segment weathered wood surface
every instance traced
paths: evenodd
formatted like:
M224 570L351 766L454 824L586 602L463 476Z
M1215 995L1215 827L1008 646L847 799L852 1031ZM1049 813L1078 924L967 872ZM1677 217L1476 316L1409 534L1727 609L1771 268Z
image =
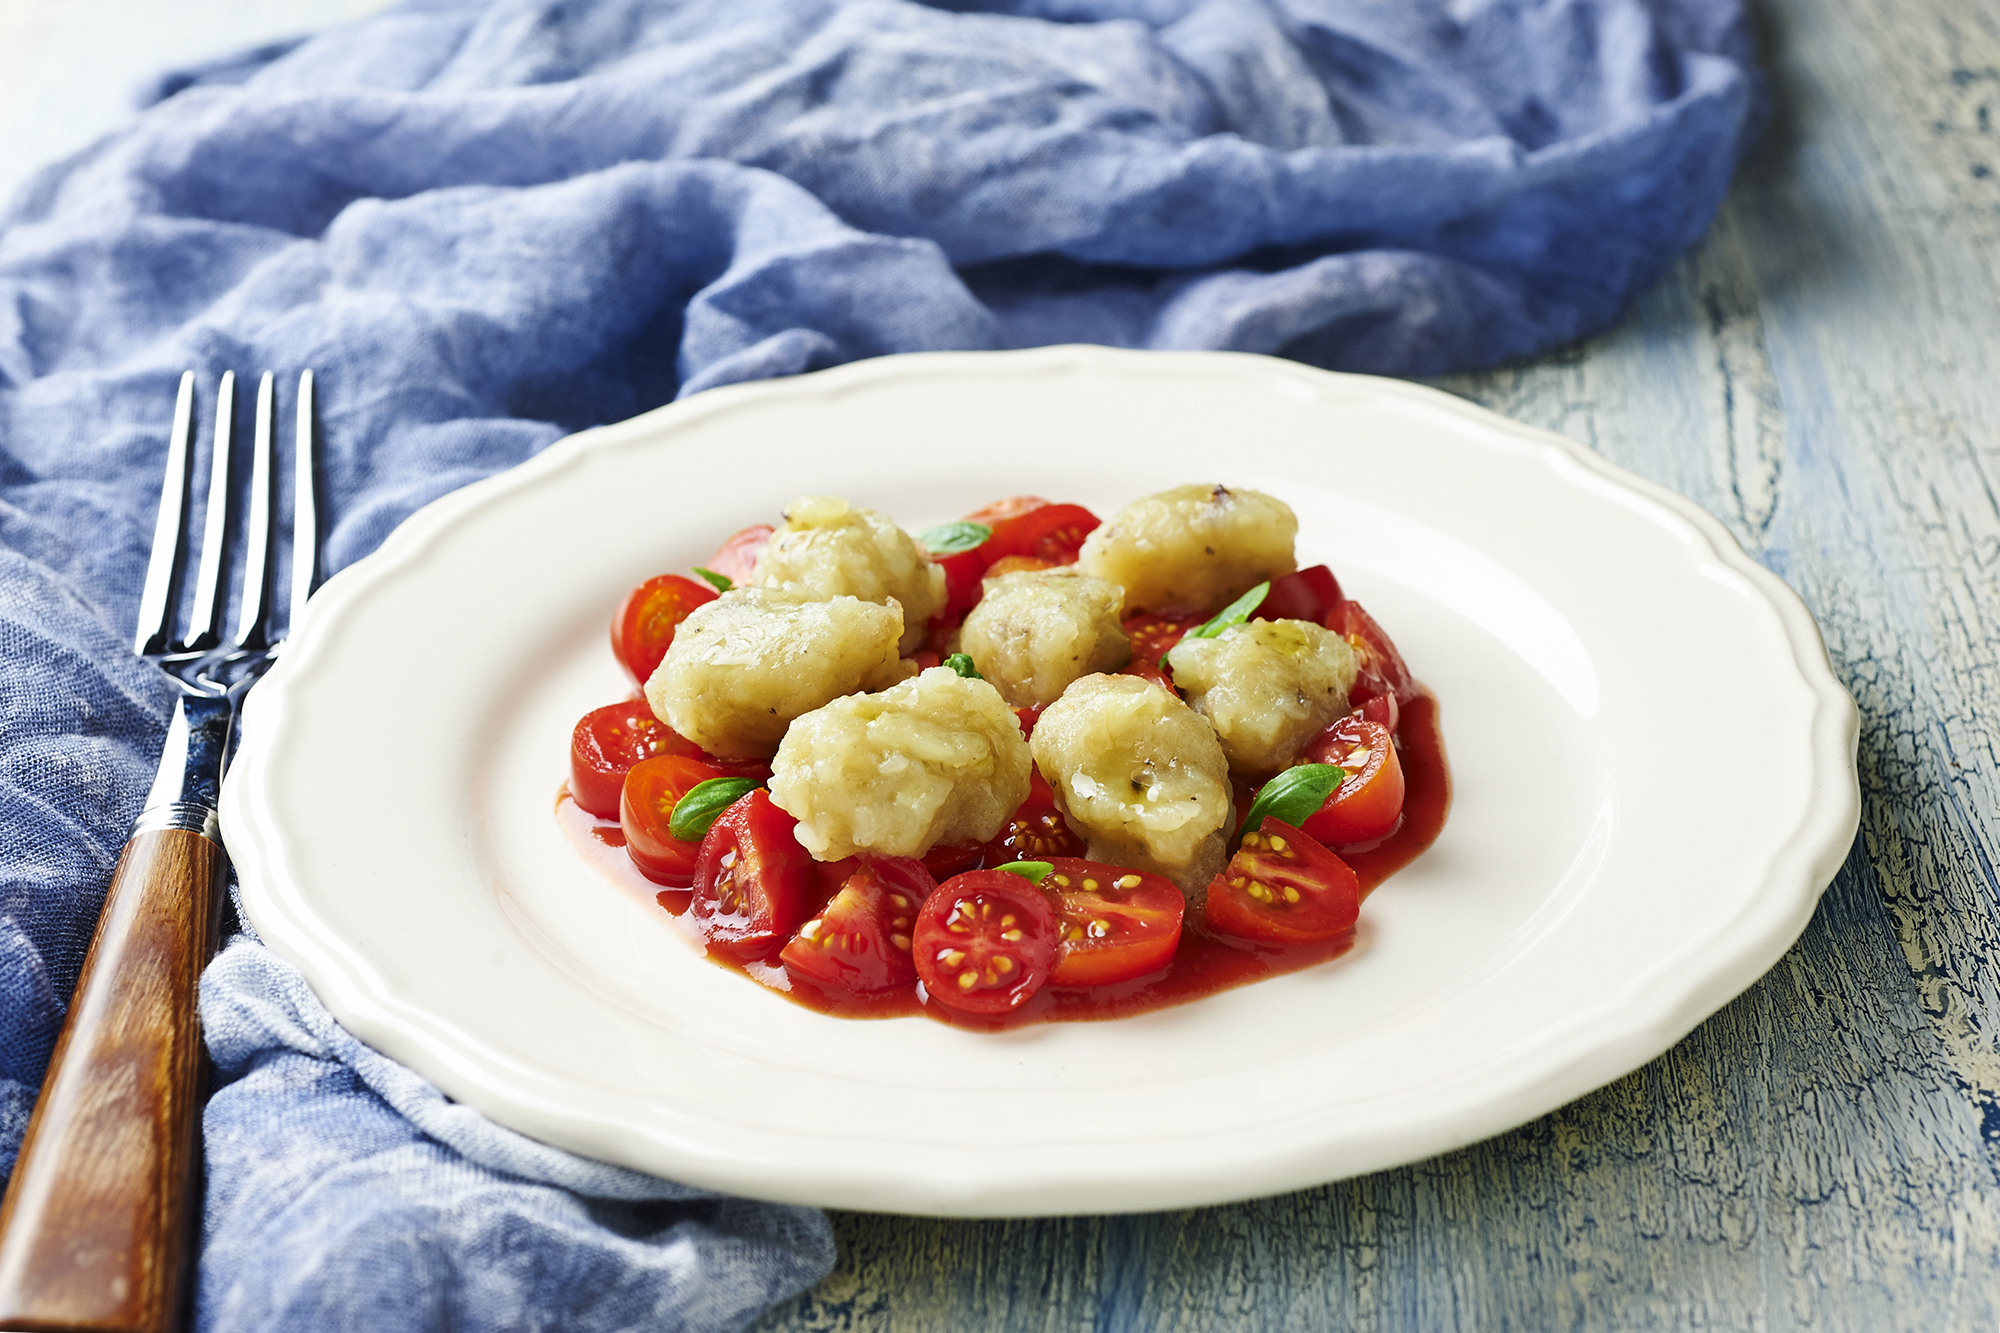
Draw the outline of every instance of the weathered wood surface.
M1135 1217L975 1223L840 1214L841 1262L831 1279L758 1326L778 1330L1641 1329L1993 1329L2000 1318L2000 725L2000 134L2000 8L1985 0L1755 0L1762 18L1778 116L1707 240L1613 333L1522 367L1446 381L1445 387L1515 417L1562 431L1702 503L1805 597L1824 625L1834 666L1862 705L1863 823L1856 849L1804 937L1771 974L1654 1064L1519 1131L1447 1157L1333 1186L1231 1207ZM368 0L202 0L163 8L136 0L0 1L0 190L36 161L108 125L128 74L370 6ZM209 43L160 54L167 27Z
M1401 1170L1240 1206L1123 1218L971 1223L840 1214L841 1261L833 1278L760 1324L762 1330L1658 1329L1990 1329L2000 1322L2000 971L2000 253L2000 7L1957 0L1769 0L1759 8L1778 110L1765 144L1745 166L1713 233L1614 333L1521 367L1449 380L1442 386L1522 420L1560 430L1704 505L1804 596L1824 625L1835 670L1859 698L1865 808L1858 846L1804 937L1772 973L1656 1063L1532 1125L1477 1147Z

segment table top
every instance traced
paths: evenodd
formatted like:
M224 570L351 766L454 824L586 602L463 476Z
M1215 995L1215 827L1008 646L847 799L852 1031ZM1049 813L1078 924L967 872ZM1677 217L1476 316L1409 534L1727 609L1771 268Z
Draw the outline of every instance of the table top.
M1756 6L1776 112L1709 234L1614 331L1516 367L1440 381L1442 387L1527 422L1561 431L1703 505L1800 593L1821 621L1834 669L1861 705L1862 826L1854 850L1801 940L1768 975L1657 1061L1535 1123L1453 1154L1344 1183L1239 1205L1151 1215L973 1222L836 1213L841 1259L830 1279L758 1324L764 1330L1443 1328L1991 1328L2000 1318L2000 972L2000 657L2000 136L2000 12L1951 0L1766 0ZM372 0L1 1L0 190L118 122L145 72L366 12ZM1691 722L1688 764L1755 762Z

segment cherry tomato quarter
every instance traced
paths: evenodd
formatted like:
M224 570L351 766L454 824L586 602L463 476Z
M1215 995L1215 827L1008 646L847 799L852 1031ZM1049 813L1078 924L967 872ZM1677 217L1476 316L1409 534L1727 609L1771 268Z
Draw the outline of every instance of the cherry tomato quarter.
M949 1008L977 1016L1011 1013L1031 998L1052 975L1058 943L1058 916L1051 898L1029 880L1005 871L981 870L959 875L939 886L928 898L918 916L912 951L916 970L932 1000Z
M1337 580L1328 567L1322 564L1298 571L1274 580L1264 600L1253 613L1253 618L1266 620L1295 619L1321 625L1344 599Z
M743 529L727 539L707 563L705 567L730 579L734 586L744 586L750 582L755 565L774 533L772 525L759 524Z
M796 932L818 901L815 864L793 834L797 821L774 804L761 787L741 799L718 817L701 844L695 872L691 908L711 947L746 962L767 958Z
M1084 841L1071 830L1056 806L1053 790L1037 769L1031 767L1029 794L994 838L985 844L984 861L991 866L1019 860L1048 861L1055 857L1081 857L1086 850Z
M1361 716L1350 715L1335 722L1308 744L1305 754L1310 762L1336 764L1349 774L1316 812L1303 822L1303 830L1326 845L1335 846L1379 840L1393 832L1401 820L1407 784L1389 728Z
M832 899L818 914L805 922L780 953L780 960L792 975L801 976L825 988L865 993L909 985L918 978L911 953L916 916L936 884L918 861L863 858Z
M631 767L622 784L619 816L628 854L641 873L654 882L677 888L687 888L694 883L700 844L675 838L669 830L673 808L698 783L725 775L718 770L684 755L671 754L642 760Z
M708 584L676 574L666 574L647 580L629 593L611 622L611 646L619 661L642 686L648 680L665 655L681 622L696 608L717 598L718 592Z
M1074 988L1116 984L1154 973L1172 962L1180 939L1185 900L1176 886L1158 876L1081 859L1049 857L1053 869L1040 886L1059 903L1061 944L1050 985Z
M1358 878L1346 864L1311 837L1275 818L1265 817L1259 829L1245 834L1238 852L1208 887L1203 919L1211 932L1257 943L1283 945L1329 940L1353 928L1358 918L1360 891Z

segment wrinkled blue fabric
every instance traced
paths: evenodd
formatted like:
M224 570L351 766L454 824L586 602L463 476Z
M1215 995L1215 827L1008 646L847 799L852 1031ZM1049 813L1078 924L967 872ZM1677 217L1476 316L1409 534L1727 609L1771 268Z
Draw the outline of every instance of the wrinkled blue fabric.
M1704 229L1739 157L1756 97L1737 0L504 0L435 0L167 78L136 123L30 181L0 221L0 1169L10 1166L119 846L146 789L172 695L128 650L175 379L311 367L322 385L327 569L356 560L429 499L525 459L562 434L715 386L907 350L1004 348L1060 341L1271 352L1343 369L1414 375L1487 365L1602 329ZM205 1124L210 1177L199 1314L204 1329L726 1328L817 1279L832 1261L820 1214L712 1198L538 1147L466 1111L340 1031L288 967L243 938L205 976L203 1004L220 1083Z

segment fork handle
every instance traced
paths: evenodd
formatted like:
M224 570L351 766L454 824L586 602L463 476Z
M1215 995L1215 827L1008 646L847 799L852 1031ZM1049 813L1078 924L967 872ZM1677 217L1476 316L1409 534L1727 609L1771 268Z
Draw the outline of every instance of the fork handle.
M124 847L0 1212L0 1329L167 1333L179 1327L199 1175L196 1126L206 1070L195 1003L199 975L215 944L216 906L228 863L218 841L185 827L136 832Z

